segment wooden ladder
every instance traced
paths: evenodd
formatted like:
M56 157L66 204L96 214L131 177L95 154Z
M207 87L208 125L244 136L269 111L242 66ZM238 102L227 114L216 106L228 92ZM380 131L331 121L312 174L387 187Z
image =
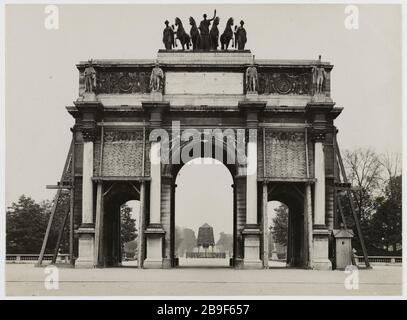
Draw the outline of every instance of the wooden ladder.
M47 226L42 245L41 250L37 264L37 266L41 266L43 262L45 252L49 238L50 232L53 226L56 214L61 204L60 201L67 189L70 193L68 197L69 203L63 213L63 222L60 228L56 244L51 263L55 265L64 231L69 217L70 217L69 252L71 265L74 265L73 248L74 231L73 229L74 225L73 208L73 197L74 165L73 161L74 147L74 141L72 140L64 166L60 181L55 185L47 185L47 189L57 189L56 195L54 197L50 215ZM70 179L66 180L68 175L70 175Z
M339 210L344 228L346 230L348 229L346 223L344 211L341 202L340 197L337 191L345 191L346 197L348 200L353 219L355 223L357 233L362 249L364 257L364 261L367 268L371 268L368 258L368 255L359 221L354 205L352 195L354 198L354 189L348 181L346 174L345 169L336 137L335 134L334 143L334 150L339 170L335 176L337 183L335 183L335 195L337 210ZM357 264L356 263L352 253L352 260L353 264ZM342 181L340 180L342 175Z

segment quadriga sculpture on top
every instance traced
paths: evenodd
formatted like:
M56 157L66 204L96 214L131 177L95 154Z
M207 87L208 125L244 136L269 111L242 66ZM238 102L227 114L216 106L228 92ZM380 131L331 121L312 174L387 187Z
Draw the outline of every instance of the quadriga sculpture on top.
M163 32L163 40L166 50L171 50L177 47L177 39L181 44L182 50L189 50L191 46L193 51L200 51L218 50L220 39L220 50L229 50L230 41L232 41L231 47L237 50L244 50L247 40L247 33L245 28L243 27L244 21L240 21L240 26L235 26L234 31L233 28L234 20L231 16L227 21L224 31L220 37L218 26L220 22L220 18L216 16L216 10L214 10L214 15L212 19L208 19L206 14L203 15L203 19L200 23L198 27L194 18L192 17L189 18L189 23L191 27L189 35L185 30L183 24L180 18L175 18L175 26L178 28L175 30L174 26L170 27L168 21L164 21L166 26ZM173 37L175 33L176 38ZM211 22L213 22L211 28Z

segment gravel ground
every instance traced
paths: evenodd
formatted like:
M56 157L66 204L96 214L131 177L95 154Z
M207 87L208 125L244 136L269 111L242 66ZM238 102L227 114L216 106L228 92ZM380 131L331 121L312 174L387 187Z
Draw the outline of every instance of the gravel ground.
M237 296L250 296L254 295L265 296L281 295L286 296L317 296L360 295L364 296L377 295L401 295L402 289L402 266L375 266L370 270L362 269L358 271L359 277L359 289L347 290L344 284L347 276L344 271L322 271L279 268L272 268L268 270L236 270L225 267L210 266L198 268L193 266L164 270L142 270L130 267L99 269L81 269L59 268L59 288L55 290L49 290L45 288L44 280L47 276L45 268L38 268L28 264L6 264L6 295L11 296Z

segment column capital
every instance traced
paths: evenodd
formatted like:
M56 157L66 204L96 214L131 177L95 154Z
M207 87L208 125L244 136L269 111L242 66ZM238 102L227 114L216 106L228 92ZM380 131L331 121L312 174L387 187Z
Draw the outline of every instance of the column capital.
M265 109L266 105L266 101L256 101L244 100L238 102L238 108L246 114L246 124L247 128L257 128L258 126L258 113Z
M317 130L312 130L311 135L312 133L312 139L315 143L320 142L322 143L325 142L326 134L326 130L316 129Z
M84 142L92 142L95 140L97 133L96 127L86 126L81 128L82 135Z
M142 109L148 113L150 117L149 119L151 128L160 128L162 123L162 116L165 112L169 110L171 104L167 101L142 101Z

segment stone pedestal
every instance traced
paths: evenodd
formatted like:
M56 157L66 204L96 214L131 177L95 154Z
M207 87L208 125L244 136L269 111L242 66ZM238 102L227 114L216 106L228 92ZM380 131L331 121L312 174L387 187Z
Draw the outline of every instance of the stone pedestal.
M95 264L94 258L95 256L94 238L95 230L93 226L87 226L85 225L80 227L77 231L79 238L78 258L75 262L75 267L80 268L93 268Z
M163 102L163 96L161 92L159 91L154 91L150 93L150 100L153 102Z
M97 101L97 98L95 93L93 92L85 92L82 97L82 101L88 102L92 102Z
M332 264L329 258L329 231L325 228L318 228L318 226L314 226L313 235L313 251L312 264L312 268L318 270L332 270Z
M253 91L248 91L246 94L245 100L246 99L248 101L257 101L259 100L259 96L257 92Z
M323 103L327 102L328 103L332 103L332 99L325 93L316 93L312 96L311 101L313 103Z
M242 232L243 237L244 241L244 254L243 265L244 269L262 269L263 265L260 259L260 231L259 226L255 225L247 225Z
M144 262L144 268L160 269L163 268L163 239L165 232L159 224L155 224L150 226L145 230L147 249L147 256Z

